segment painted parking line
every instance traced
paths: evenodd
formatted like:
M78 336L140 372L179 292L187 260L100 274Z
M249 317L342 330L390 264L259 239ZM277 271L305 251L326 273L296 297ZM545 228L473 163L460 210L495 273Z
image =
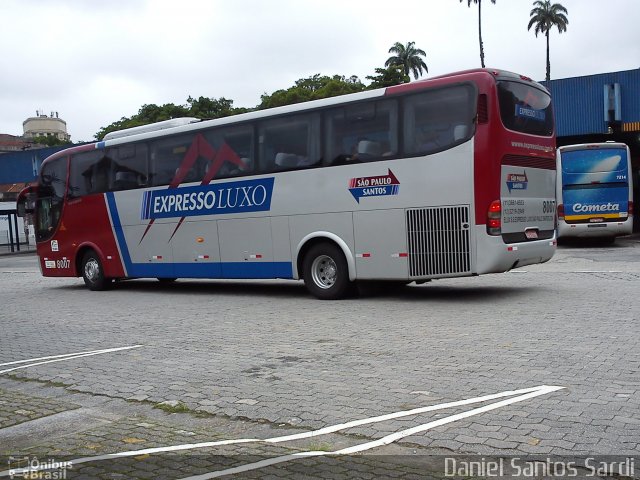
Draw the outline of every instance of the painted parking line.
M557 386L541 386L538 390L477 408L464 412L446 417L391 434L374 441L368 442L343 449L330 452L320 451L312 451L296 453L252 463L237 467L184 478L180 480L206 480L223 476L237 474L258 469L277 464L284 463L302 458L335 455L347 455L361 452L389 444L410 436L450 423L516 403L550 393L565 388Z
M91 356L139 348L144 345L132 345L134 346L129 346L105 349L59 355L44 357L34 358L26 360L22 360L0 364L0 366L15 365L19 365L17 366L1 370L0 369L0 374L2 374L17 370L45 364L64 361Z
M621 271L616 271L612 270L608 271L602 270L603 271L597 270L578 270L570 273L587 273L591 274L598 273L624 273Z
M440 419L411 429L396 433L373 442L369 442L351 448L360 447L377 443L367 448L376 448L378 442L389 440L390 443L415 433L405 433L418 428L422 431L498 408L559 390L565 387L543 385L535 387L503 392L457 401L423 407L352 421L298 434L261 439L235 439L134 450L89 457L83 457L70 461L72 465L143 455L172 452L238 444L257 443L273 444L321 436L355 427L451 408L486 402L506 397L513 397L465 412ZM251 465L256 469L276 463L281 463L303 457L325 455L338 455L350 453L345 450L335 452L304 452L246 465L238 468L245 468ZM34 469L26 468L19 473L27 473L39 470L45 470L45 468ZM0 472L0 477L9 476L9 471ZM219 472L211 472L215 476L201 478L215 478Z
M575 271L557 272L560 273L568 273L573 274L580 273L580 274L584 273L588 274L611 273L628 273L623 271L611 270L579 270ZM529 273L528 271L524 270L513 270L508 273L516 273L520 274ZM537 273L550 273L548 272L542 271Z

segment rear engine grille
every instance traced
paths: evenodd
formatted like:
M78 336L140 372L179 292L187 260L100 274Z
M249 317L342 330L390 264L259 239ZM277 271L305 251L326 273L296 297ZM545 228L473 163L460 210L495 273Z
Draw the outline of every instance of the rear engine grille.
M418 209L411 209L406 211L408 246L409 273L411 277L418 277L453 274L471 272L470 251L469 206L453 206Z
M556 170L556 162L555 158L528 157L528 156L506 154L502 159L502 165L508 165L513 166L535 168L551 170Z

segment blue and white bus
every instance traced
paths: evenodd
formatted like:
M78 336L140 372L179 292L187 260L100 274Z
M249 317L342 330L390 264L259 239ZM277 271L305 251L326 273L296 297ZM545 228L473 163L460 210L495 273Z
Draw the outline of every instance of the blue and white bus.
M607 142L603 143L573 145L560 147L557 152L557 172L558 238L579 237L599 237L612 240L616 237L631 234L633 225L633 194L630 155L629 147L623 143Z

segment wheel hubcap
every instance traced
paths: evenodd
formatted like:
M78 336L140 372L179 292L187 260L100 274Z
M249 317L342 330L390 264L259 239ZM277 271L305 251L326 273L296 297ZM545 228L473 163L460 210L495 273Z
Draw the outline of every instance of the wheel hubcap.
M85 263L84 270L85 277L90 281L95 282L99 276L99 272L100 268L98 263L96 259L91 259Z
M320 288L325 289L331 288L335 284L337 277L337 266L335 262L330 256L323 255L316 258L313 262L311 270L314 283Z

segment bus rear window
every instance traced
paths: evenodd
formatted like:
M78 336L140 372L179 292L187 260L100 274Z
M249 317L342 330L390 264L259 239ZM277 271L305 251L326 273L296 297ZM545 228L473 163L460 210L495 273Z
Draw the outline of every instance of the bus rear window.
M534 87L518 82L500 81L497 83L501 117L505 127L511 130L528 134L542 136L552 136L554 129L554 122L550 96L545 92Z
M627 183L629 179L627 151L621 148L599 148L593 149L586 149L561 151L562 182L565 187L569 185L595 185L599 188L609 184Z
M577 174L588 174L606 172L622 172L626 175L627 165L627 157L625 149L618 148L614 149L594 149L572 150L562 152L561 156L562 162L562 170L564 173Z

